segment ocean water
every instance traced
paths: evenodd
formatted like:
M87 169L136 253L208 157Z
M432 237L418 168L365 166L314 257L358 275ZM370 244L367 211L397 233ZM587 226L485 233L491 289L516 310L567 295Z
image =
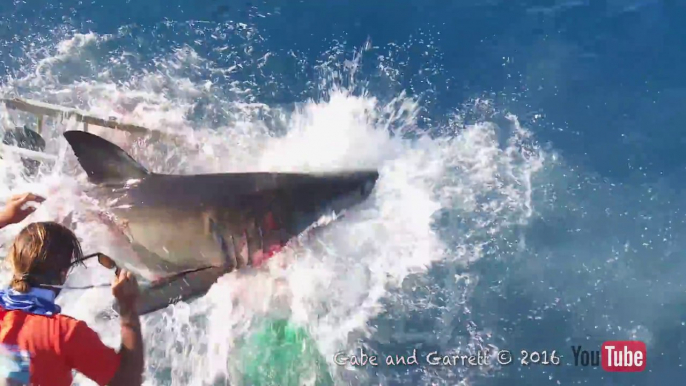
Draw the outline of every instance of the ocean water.
M102 135L118 143L152 171L171 173L266 170L325 170L377 167L382 175L370 200L311 240L274 258L278 263L257 271L225 275L202 299L176 305L143 319L147 351L146 385L240 385L236 344L260 317L283 316L309 329L336 385L675 385L685 380L686 320L683 279L685 238L683 129L686 80L681 64L686 53L686 4L646 0L568 1L304 1L198 2L179 1L7 1L0 3L0 93L70 106L185 136L188 144L151 143L102 130ZM60 219L73 210L85 248L123 254L101 224L86 216L85 178L59 133L80 127L72 122L51 122L46 133L49 151L59 160L33 180L17 177L18 163L8 159L1 164L0 196L28 189L51 197L31 219ZM635 340L647 343L647 369L640 373L608 373L597 367L575 366L571 346L597 351L605 340ZM423 358L428 352L473 354L486 347L495 350L557 351L560 365L429 365ZM106 289L65 293L59 298L65 312L85 320L113 347L119 343L118 321L98 319L112 297ZM382 357L418 353L418 365L338 366L333 359L336 352L361 353ZM106 281L108 274L95 268L73 274L69 282L82 284ZM31 122L28 116L0 109L2 125ZM5 245L19 227L7 227L0 235Z

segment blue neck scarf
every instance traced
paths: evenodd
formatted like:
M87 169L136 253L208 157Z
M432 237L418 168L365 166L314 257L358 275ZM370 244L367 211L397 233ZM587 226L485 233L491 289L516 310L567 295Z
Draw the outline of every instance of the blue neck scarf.
M0 289L0 306L6 310L17 310L37 315L52 316L61 312L61 307L54 303L56 295L53 291L47 289L37 288L31 288L28 293L21 293L10 288L5 289Z

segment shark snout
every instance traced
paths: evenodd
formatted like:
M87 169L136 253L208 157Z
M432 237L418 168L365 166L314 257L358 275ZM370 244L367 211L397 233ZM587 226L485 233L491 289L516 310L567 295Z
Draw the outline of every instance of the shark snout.
M379 175L375 170L368 172L356 172L349 175L345 178L339 179L339 185L332 190L336 191L329 201L327 207L331 208L338 212L358 204L368 198L375 186Z

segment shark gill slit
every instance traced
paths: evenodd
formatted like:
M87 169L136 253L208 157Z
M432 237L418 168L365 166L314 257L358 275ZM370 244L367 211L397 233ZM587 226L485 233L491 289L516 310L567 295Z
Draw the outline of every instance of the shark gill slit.
M236 244L235 236L231 235L231 240L232 248L234 252L234 257L235 265L237 268L238 262L238 261L241 257L240 256L240 250Z
M237 266L237 260L233 257L229 247L226 241L214 219L210 217L208 219L209 223L210 231L212 235L215 240L219 245L225 262L230 264L231 270Z
M234 240L233 235L229 235L230 239L231 245L226 247L229 251L229 256L228 254L227 262L230 262L230 271L234 269L238 266L238 261L239 257L237 252L235 248L235 244Z
M250 260L251 248L251 240L250 229L244 229L242 235L243 239L244 237L245 249L246 253L242 261L245 265L247 265L249 260Z
M250 267L253 265L256 253L262 252L263 246L262 234L263 234L262 230L258 223L256 217L250 222L246 232L247 241L248 245L248 250L247 263Z
M259 249L262 253L266 253L264 246L264 233L262 228L259 224L256 218L255 221L255 226L258 232L259 240ZM252 263L252 258L251 260L251 265Z

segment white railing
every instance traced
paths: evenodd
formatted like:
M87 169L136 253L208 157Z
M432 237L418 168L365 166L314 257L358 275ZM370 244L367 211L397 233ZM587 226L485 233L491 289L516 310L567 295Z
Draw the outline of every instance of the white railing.
M36 116L38 120L36 131L40 134L42 131L45 117L60 119L60 121L73 119L77 122L83 122L83 131L88 131L89 125L98 126L127 132L142 135L149 135L153 139L169 139L176 142L182 139L178 136L132 124L119 122L114 116L107 119L100 118L79 110L32 100L15 98L11 99L4 98L0 98L0 103L3 103L8 109L17 110L29 113ZM23 157L34 159L41 161L54 161L56 157L43 153L17 147L0 144L0 155L5 152L15 153Z

